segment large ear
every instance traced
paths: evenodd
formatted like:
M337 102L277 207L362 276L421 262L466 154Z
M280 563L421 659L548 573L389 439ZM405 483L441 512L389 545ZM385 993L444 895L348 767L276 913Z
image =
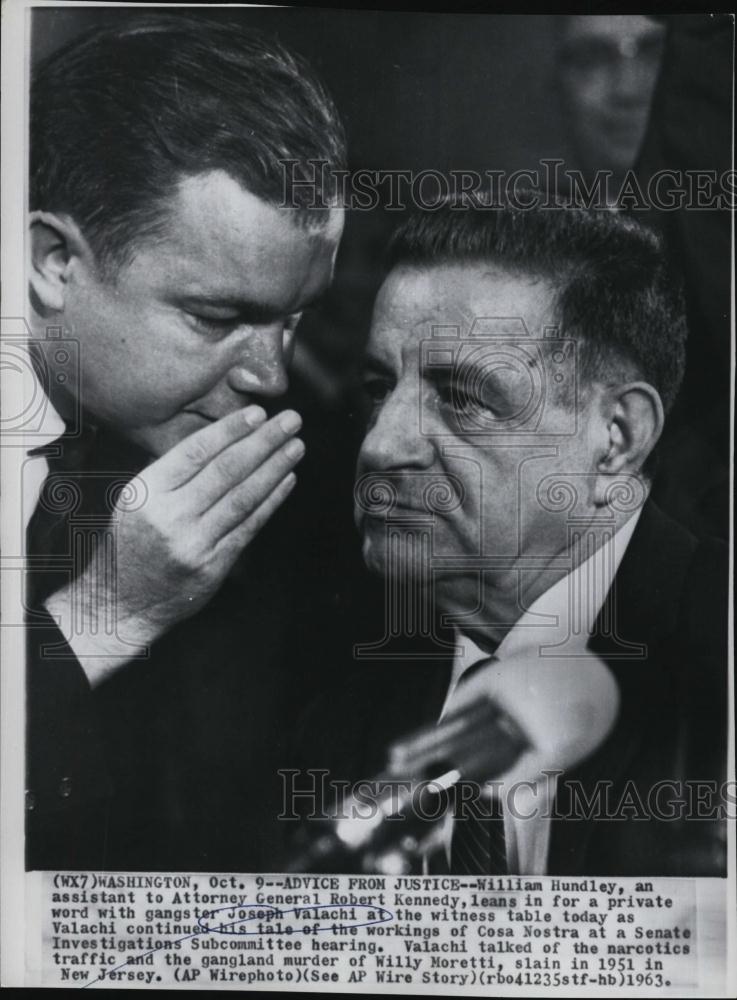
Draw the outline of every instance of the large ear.
M602 489L597 491L597 501L603 502L612 478L618 475L635 475L639 473L661 435L665 419L663 405L659 394L653 386L645 382L637 381L610 388L607 409L606 437L603 454L598 458L597 467Z
M40 315L46 316L64 311L66 294L70 277L76 264L91 261L92 257L89 246L75 223L67 216L34 210L29 216L30 258L29 280L31 297L34 307Z

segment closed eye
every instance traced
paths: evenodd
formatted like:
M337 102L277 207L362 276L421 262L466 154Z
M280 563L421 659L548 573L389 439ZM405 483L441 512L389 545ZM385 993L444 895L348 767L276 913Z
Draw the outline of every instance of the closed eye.
M188 311L184 311L192 325L199 330L208 333L221 334L226 333L238 326L241 321L239 314L220 316L205 315Z
M201 331L217 335L226 334L238 327L244 325L251 325L256 326L260 324L239 313L223 315L209 315L193 312L186 310L186 314L193 326ZM303 315L302 311L284 317L284 333L289 334L294 333Z

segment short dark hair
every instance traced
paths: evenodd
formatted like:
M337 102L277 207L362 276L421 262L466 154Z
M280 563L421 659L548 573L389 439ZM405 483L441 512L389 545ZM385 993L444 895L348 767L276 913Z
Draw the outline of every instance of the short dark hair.
M557 317L562 335L576 338L579 384L583 387L595 380L641 378L657 390L668 413L684 376L687 327L680 284L671 270L662 237L632 217L612 210L572 207L547 195L523 200L530 208L466 199L446 200L436 208L411 216L394 234L387 253L387 269L403 265L422 267L470 261L490 262L505 270L546 278L557 291Z
M166 204L180 179L209 170L223 169L253 194L271 204L297 204L296 219L318 225L328 215L299 202L299 191L285 190L286 179L314 178L310 161L323 160L333 169L343 168L346 139L332 99L303 60L274 41L237 23L181 13L134 16L85 33L48 57L35 70L31 91L31 158L30 209L69 214L80 227L104 269L123 264L138 240L157 236L166 214ZM280 160L298 161L286 172Z

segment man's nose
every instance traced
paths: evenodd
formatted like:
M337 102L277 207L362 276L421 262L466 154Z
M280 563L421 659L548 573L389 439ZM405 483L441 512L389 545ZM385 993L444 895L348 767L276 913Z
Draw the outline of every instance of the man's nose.
M228 372L228 382L231 388L241 394L256 395L269 398L282 395L288 387L287 358L285 351L285 325L281 322L257 328L251 328L246 335Z
M421 401L417 393L405 392L398 386L382 403L372 422L361 446L358 463L359 471L378 471L412 469L428 469L433 463L435 455L431 438L424 433L420 410Z

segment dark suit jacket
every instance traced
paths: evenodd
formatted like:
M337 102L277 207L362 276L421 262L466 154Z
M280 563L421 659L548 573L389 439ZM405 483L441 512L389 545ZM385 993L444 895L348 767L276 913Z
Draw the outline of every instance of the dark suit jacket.
M282 867L282 780L277 771L288 763L286 752L296 714L332 665L324 623L329 612L339 616L343 594L338 592L339 556L345 526L353 540L348 462L344 497L334 476L329 482L346 522L323 504L324 464L300 469L300 484L290 500L259 534L208 606L153 645L148 659L132 661L93 692L81 667L42 606L43 599L66 582L65 569L59 573L53 560L69 554L71 530L88 531L91 517L106 518L107 491L112 469L123 482L142 462L122 441L99 441L81 471L68 474L83 483L82 507L63 522L56 542L41 541L41 562L31 574L27 682L27 783L26 862L28 868L217 871L279 871ZM334 440L315 419L313 433L337 450ZM321 655L305 670L305 651L319 644Z
M600 614L588 648L603 658L618 680L622 706L612 734L591 757L559 780L547 873L579 875L725 875L725 825L714 814L716 785L725 777L727 717L727 566L725 547L719 542L698 540L648 502L643 511L614 582L609 606L614 608L614 631ZM400 661L359 665L341 695L313 712L304 727L301 767L328 768L331 778L355 781L372 778L381 771L388 743L439 717L449 680L451 663L447 661L414 662ZM695 818L658 819L676 797L693 799ZM703 806L695 804L696 786L699 782ZM606 819L608 807L621 818ZM658 790L658 782L676 783Z
M27 856L29 868L262 871L278 866L280 787L277 771L289 736L289 721L299 680L288 673L290 627L295 628L293 593L274 545L268 558L249 560L202 612L153 645L149 659L133 661L93 692L76 659L63 659L64 646L48 657L39 657L39 645L61 639L52 623L30 629L28 760L29 798Z

